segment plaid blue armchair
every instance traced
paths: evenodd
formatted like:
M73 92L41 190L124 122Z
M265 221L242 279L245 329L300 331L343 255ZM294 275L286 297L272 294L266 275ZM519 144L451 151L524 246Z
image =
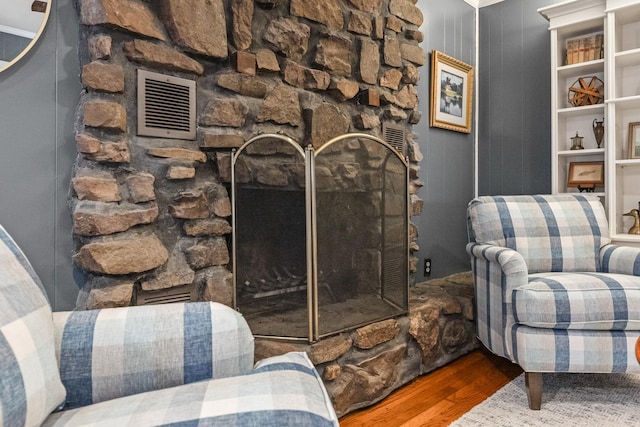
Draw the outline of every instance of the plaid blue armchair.
M213 303L173 304L71 312L52 312L40 281L24 255L4 229L0 228L0 426L112 426L129 425L138 427L163 425L182 426L230 426L234 425L279 426L338 426L338 421L321 379L305 353L295 352L262 360L254 367L254 343L252 334L242 316L228 307Z
M640 249L611 245L604 208L597 197L584 195L556 195L550 196L510 196L482 197L472 200L468 207L469 239L467 251L471 258L476 297L478 335L483 344L494 353L517 363L525 372L529 405L531 409L540 409L542 392L542 372L619 373L640 371L640 366L633 351L640 333Z

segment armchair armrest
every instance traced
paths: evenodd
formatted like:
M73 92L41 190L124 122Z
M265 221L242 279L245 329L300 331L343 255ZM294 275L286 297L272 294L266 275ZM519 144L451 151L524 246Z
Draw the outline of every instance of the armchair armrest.
M520 277L525 281L521 283L526 283L526 279L528 275L528 268L522 256L518 252L511 249L499 246L486 244L472 243L467 244L467 252L472 258L476 258L499 265L501 270L507 275L513 278Z
M217 303L183 303L149 306L144 306L54 313L54 323L56 330L56 350L62 381L67 390L67 401L65 410L115 398L207 379L223 378L252 372L254 360L253 336L243 317L233 309Z
M509 248L485 244L469 243L466 248L471 260L475 291L477 314L477 327L478 337L488 349L499 355L513 360L511 353L511 326L515 323L512 307L512 292L514 288L526 284L528 280L528 268L521 254Z
M640 248L625 246L619 246L610 244L602 247L600 251L601 268L602 272L613 273L627 274L629 275L640 276Z

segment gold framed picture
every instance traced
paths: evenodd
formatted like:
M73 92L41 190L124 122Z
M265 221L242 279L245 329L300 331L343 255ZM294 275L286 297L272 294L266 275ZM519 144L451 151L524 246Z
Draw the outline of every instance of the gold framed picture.
M640 122L629 122L628 139L628 159L640 159Z
M574 187L583 188L592 187L592 188L604 186L604 161L594 161L590 162L570 162L567 183L567 187Z
M431 59L430 127L437 127L458 132L471 133L473 97L473 83L474 71L472 66L434 49Z

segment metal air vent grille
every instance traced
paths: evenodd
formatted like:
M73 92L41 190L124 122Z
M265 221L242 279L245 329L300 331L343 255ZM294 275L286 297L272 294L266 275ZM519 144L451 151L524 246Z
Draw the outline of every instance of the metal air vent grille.
M406 144L405 137L405 130L404 126L394 124L385 122L383 124L383 139L400 153L404 155L406 154L405 149Z
M165 75L138 69L138 135L192 140L196 138L195 115L195 81Z
M156 291L148 291L140 290L137 294L137 305L147 305L164 304L182 302L191 302L196 300L194 297L194 285L187 285L174 288L165 289Z

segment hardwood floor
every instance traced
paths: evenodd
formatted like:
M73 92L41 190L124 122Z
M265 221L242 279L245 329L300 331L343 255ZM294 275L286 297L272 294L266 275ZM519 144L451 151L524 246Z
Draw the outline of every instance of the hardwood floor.
M451 363L417 379L398 390L376 405L346 415L340 419L340 427L379 426L389 427L398 426L410 427L417 426L435 427L448 425L523 372L520 367L483 349L475 351Z

